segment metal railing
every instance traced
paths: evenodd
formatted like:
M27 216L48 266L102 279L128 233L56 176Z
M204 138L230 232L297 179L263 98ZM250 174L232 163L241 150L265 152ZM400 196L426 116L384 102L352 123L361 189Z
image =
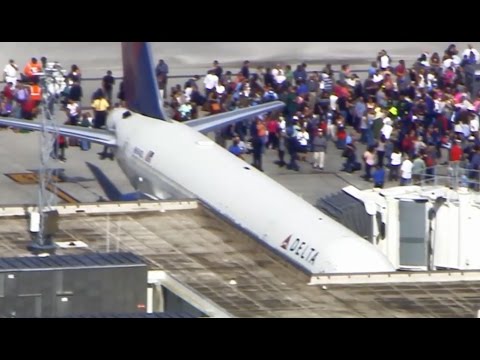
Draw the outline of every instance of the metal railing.
M461 188L468 188L475 191L480 191L480 170L469 169L468 164L457 162L451 162L447 165L439 165L428 168L426 170L421 176L417 184L423 187L428 186L445 186L454 190ZM413 184L415 184L415 180L413 180Z

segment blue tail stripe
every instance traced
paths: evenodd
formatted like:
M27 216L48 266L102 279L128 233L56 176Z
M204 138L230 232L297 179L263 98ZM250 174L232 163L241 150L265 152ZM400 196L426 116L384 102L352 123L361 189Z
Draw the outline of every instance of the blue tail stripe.
M157 79L156 79L152 54L149 42L122 42L122 51L124 78L124 89L127 108L132 111L150 117L162 120L166 119L161 103L158 87Z

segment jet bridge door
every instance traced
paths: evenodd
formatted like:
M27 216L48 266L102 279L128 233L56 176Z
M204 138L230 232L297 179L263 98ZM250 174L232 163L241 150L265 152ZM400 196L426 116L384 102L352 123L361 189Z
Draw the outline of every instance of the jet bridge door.
M399 204L399 225L400 267L408 268L427 267L428 224L426 213L427 210L425 201L407 200L400 199Z

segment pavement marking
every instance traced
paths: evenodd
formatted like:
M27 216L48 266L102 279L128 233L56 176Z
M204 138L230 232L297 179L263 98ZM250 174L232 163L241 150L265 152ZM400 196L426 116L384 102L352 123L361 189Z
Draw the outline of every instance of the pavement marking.
M22 185L33 185L38 184L39 180L38 174L34 173L12 173L8 174L4 174L12 180ZM76 204L80 202L72 196L59 188L53 184L48 184L46 189L54 194L67 203L72 204ZM52 176L52 180L56 183L61 183L65 181L56 176Z
M20 184L25 185L29 185L38 184L38 178L39 180L38 174L34 173L10 173L5 175L14 181ZM52 176L53 182L54 180L56 183L60 183L64 181L63 180L56 176Z

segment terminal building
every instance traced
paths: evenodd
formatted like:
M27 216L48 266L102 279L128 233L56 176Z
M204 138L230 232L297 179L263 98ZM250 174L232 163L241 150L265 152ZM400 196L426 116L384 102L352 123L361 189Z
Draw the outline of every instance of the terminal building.
M386 274L305 274L230 223L195 200L175 202L149 202L71 204L58 206L59 218L58 231L55 236L56 255L45 257L32 256L26 247L30 240L28 220L29 207L1 207L0 256L6 260L1 261L0 317L101 317L110 314L115 317L356 317L475 317L480 306L480 270L444 270L439 271L407 270Z

